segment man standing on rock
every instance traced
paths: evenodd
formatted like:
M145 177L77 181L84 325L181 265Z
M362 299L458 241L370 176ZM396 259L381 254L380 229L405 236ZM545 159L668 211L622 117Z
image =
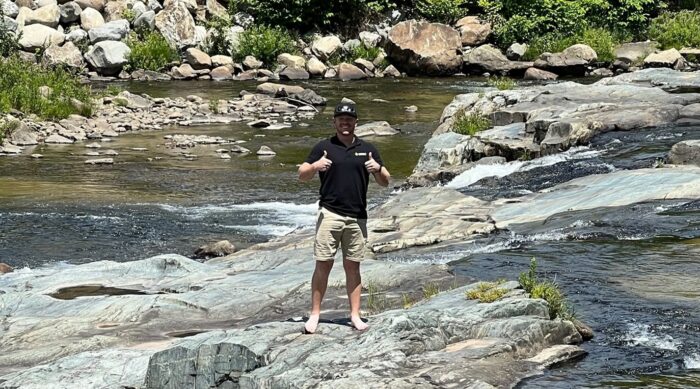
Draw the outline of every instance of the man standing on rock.
M389 183L390 173L384 166L378 150L370 143L360 139L354 135L357 118L356 105L342 102L335 107L333 123L337 133L333 136L315 145L306 160L299 168L299 180L308 182L318 171L320 178L320 207L317 220L314 249L315 269L312 279L312 308L310 316L305 325L305 333L314 333L318 326L322 300L327 288L328 279L338 247L342 248L343 264L346 276L346 286L350 305L352 326L358 330L365 330L368 326L360 318L361 287L360 262L365 258L367 207L366 197L370 173L379 185L386 187Z

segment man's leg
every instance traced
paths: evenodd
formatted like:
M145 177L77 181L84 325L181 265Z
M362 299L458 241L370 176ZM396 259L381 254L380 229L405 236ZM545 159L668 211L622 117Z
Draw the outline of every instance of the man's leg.
M333 265L334 261L316 261L315 269L312 278L312 308L310 316L308 320L305 324L305 330L309 333L314 333L317 328L319 320L321 308L321 304L327 288L328 278Z
M352 324L356 329L361 331L367 329L368 325L362 321L360 316L361 296L361 292L362 284L361 286L360 264L361 263L344 258L343 263L346 276L346 285L351 311L351 320Z

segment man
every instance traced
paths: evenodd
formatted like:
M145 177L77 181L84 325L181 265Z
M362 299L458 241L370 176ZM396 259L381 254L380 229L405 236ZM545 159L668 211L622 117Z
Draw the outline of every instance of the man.
M365 257L367 206L366 197L370 173L379 185L388 187L390 175L388 170L384 167L380 154L374 146L354 135L357 117L355 104L340 103L335 108L333 121L336 132L334 136L315 145L305 162L299 168L299 180L308 182L318 171L320 178L320 208L316 225L316 232L314 248L315 269L312 279L312 308L310 316L305 325L305 333L314 333L318 325L323 297L326 291L329 276L338 247L342 248L343 264L346 276L346 287L350 304L352 327L361 331L369 327L360 319L361 284L360 263Z

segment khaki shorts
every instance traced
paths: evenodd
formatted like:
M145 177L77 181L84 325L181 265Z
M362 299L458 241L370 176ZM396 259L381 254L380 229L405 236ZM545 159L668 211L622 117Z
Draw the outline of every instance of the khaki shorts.
M365 258L365 251L367 235L366 219L360 219L339 215L321 207L319 211L316 226L316 231L314 249L314 259L318 261L330 261L334 260L339 246L342 248L343 258L357 262L362 262Z

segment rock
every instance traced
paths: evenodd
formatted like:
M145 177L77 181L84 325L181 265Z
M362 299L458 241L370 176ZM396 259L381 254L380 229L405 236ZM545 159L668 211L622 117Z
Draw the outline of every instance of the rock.
M342 63L337 66L337 76L341 81L358 80L367 78L367 74L357 67L351 64L346 63Z
M103 147L98 143L94 142L86 145L84 146L87 148L93 148L95 149Z
M193 69L198 70L211 68L212 64L210 56L202 51L196 48L188 48L185 53L184 59L191 65Z
M325 79L329 79L336 78L337 76L337 70L334 68L332 67L327 69L323 76Z
M10 266L8 264L2 263L0 261L0 274L6 274L12 272L13 272L14 269Z
M44 140L45 143L50 144L71 144L75 142L72 140L57 134L52 134Z
M114 41L103 41L94 45L91 50L86 53L85 57L88 63L100 73L106 75L114 75L119 74L125 64L128 63L128 57L131 51L125 43Z
M135 29L143 29L149 31L155 29L155 25L156 13L152 9L148 11L144 12L135 19L133 23Z
M591 76L600 77L612 77L614 74L612 70L605 68L594 69L590 74Z
M80 28L76 28L66 35L66 40L74 43L75 44L79 44L85 42L85 43L89 40L88 34L86 31Z
M9 134L5 134L7 139L13 144L17 146L27 146L34 145L38 144L38 138L36 133L32 130L23 122L19 122L19 125Z
M245 69L256 69L260 68L263 64L262 61L257 60L254 56L249 56L245 57L242 63Z
M121 105L126 107L130 109L141 110L147 110L151 108L154 104L150 99L131 93L127 91L121 91L114 100L118 99L122 100Z
M304 68L290 67L285 67L284 70L279 73L280 80L306 80L310 78L309 74Z
M207 12L210 20L212 16L220 17L221 18L229 16L226 7L222 6L218 1L214 0L206 0L205 4Z
M363 31L359 34L360 41L368 48L377 47L381 41L382 37L378 34L373 32Z
M311 47L313 54L321 60L326 61L340 50L341 50L343 46L341 41L338 37L334 35L329 36L321 37L317 39L312 42Z
M231 147L230 151L233 153L240 153L238 154L249 153L250 151L250 150L244 147L237 145L235 145Z
M80 17L81 25L82 29L89 32L93 28L101 26L105 24L105 21L102 15L96 10L92 8L83 8L81 12Z
M158 30L168 42L174 47L181 49L195 45L195 21L183 2L174 2L171 7L167 7L156 15L155 25Z
M236 75L235 79L241 81L253 80L257 78L258 72L257 70L247 70Z
M70 1L60 6L60 23L66 25L80 20L80 15L82 10L78 4L74 1Z
M3 16L2 20L0 20L0 27L4 28L9 31L14 32L18 30L19 26L17 22L13 19L6 16Z
M17 4L10 0L1 0L0 3L0 7L2 7L3 14L7 17L12 18L12 19L16 18L19 13L19 8Z
M527 69L524 75L524 80L556 80L558 77L558 75L554 73L539 69L533 67Z
M181 64L183 65L173 67L170 73L173 79L179 80L188 79L194 78L196 76L195 71L189 64Z
M29 13L25 18L24 25L41 24L52 28L56 28L59 24L61 13L58 5L54 4L50 4L37 9Z
M90 159L85 161L85 164L90 164L94 165L99 164L113 164L114 162L113 158L101 158L97 159Z
M148 1L147 5L150 10L152 10L157 13L161 11L164 8L158 0L148 0Z
M356 102L353 100L349 98L345 97L343 97L340 102L341 103L351 104L356 105Z
M387 43L385 49L391 62L400 69L410 74L422 74L435 76L442 75L451 75L460 71L462 64L462 59L459 54L461 47L461 38L458 31L446 25L421 21L410 20L399 23L390 30Z
M492 45L482 45L465 53L463 57L465 71L475 73L491 72L496 73L510 73L523 72L528 68L532 66L532 62L512 62L496 47Z
M90 40L93 44L104 41L119 41L126 38L130 30L130 25L128 21L124 19L110 21L100 26L91 28L88 32Z
M315 106L319 106L326 105L327 99L319 95L310 89L306 89L301 92L291 93L289 95L290 98L304 102Z
M562 75L584 76L586 69L587 61L577 57L568 56L562 53L543 53L538 60L534 62L534 67L552 72Z
M228 66L219 66L211 71L210 75L212 79L212 80L216 81L231 80L233 77L231 70Z
M520 60L524 56L527 51L529 47L527 44L514 43L510 46L509 46L506 52L506 57L511 60Z
M18 146L16 146L10 143L5 143L2 145L0 145L0 155L13 154L19 154L22 152L22 148Z
M139 69L131 73L132 79L143 81L166 81L171 80L171 76L154 71Z
M272 123L270 120L263 119L259 119L247 123L248 126L256 128L265 128L269 127Z
M34 153L36 154L31 154L31 158L35 159L39 159L44 157L43 156L42 154L38 154Z
M648 67L673 67L675 63L683 58L679 51L674 48L649 55L644 59L644 65Z
M312 56L306 63L306 68L310 76L322 77L327 70L327 66L317 58Z
M687 140L674 144L669 154L669 162L673 164L682 165L691 165L700 166L700 140L694 139L696 140Z
M569 47L563 51L564 56L569 57L578 58L583 60L587 63L595 62L597 59L597 54L590 46L583 44L576 44Z
M273 156L277 154L271 149L267 146L262 145L260 148L256 153L257 155L262 156Z
M405 107L404 106L404 111L410 113L417 112L418 108L417 106L413 105Z
M131 9L133 11L134 15L134 20L144 13L150 10L146 4L144 2L140 1L135 1L132 6Z
M669 91L674 91L680 89L695 89L700 88L700 73L696 72L681 72L666 68L647 68L636 72L619 75L615 77L598 81L598 83L609 85L626 85L631 84L651 86L660 88Z
M115 0L108 0L102 13L104 17L106 22L109 22L121 19L123 19L124 12L130 9L134 1L134 0Z
M256 92L258 93L270 95L276 95L283 88L287 94L295 94L303 92L304 88L300 86L279 84L267 82L261 84L256 87Z
M235 246L227 240L223 240L218 242L201 246L194 252L194 259L207 259L226 256L235 253L237 250Z
M49 46L44 53L41 60L45 66L56 66L61 65L76 69L82 69L85 65L85 61L83 60L83 56L78 48L73 43L69 41L62 46L54 45Z
M367 60L363 59L357 59L352 63L360 69L365 71L366 72L373 73L375 69L375 67L373 63Z
M362 42L358 39L350 39L344 43L342 48L343 52L348 53L352 53L354 50L362 45Z
M480 45L486 42L491 33L491 24L475 16L468 16L459 20L455 25L461 35L462 46L475 46Z
M24 27L18 43L22 49L29 52L33 52L38 49L42 48L46 45L53 45L51 44L59 45L63 43L65 39L65 35L62 33L50 27L40 24L33 24Z
M393 65L389 65L388 67L384 69L382 73L384 76L395 77L401 77L401 74Z
M103 10L106 4L106 0L75 0L84 12L87 8L90 8L100 12Z
M372 122L356 127L355 131L355 135L359 137L372 136L388 136L395 135L399 133L396 129L392 128L388 122L384 121L375 121L377 122Z
M283 53L277 56L277 62L280 64L288 67L305 68L306 64L306 60L302 57L293 55L287 53Z
M230 56L220 55L215 55L211 57L211 62L213 67L229 66L233 69L233 60Z
M640 62L650 54L655 52L658 48L658 42L649 41L647 42L641 42L625 43L620 45L615 48L615 56L617 60L623 61L629 64Z

